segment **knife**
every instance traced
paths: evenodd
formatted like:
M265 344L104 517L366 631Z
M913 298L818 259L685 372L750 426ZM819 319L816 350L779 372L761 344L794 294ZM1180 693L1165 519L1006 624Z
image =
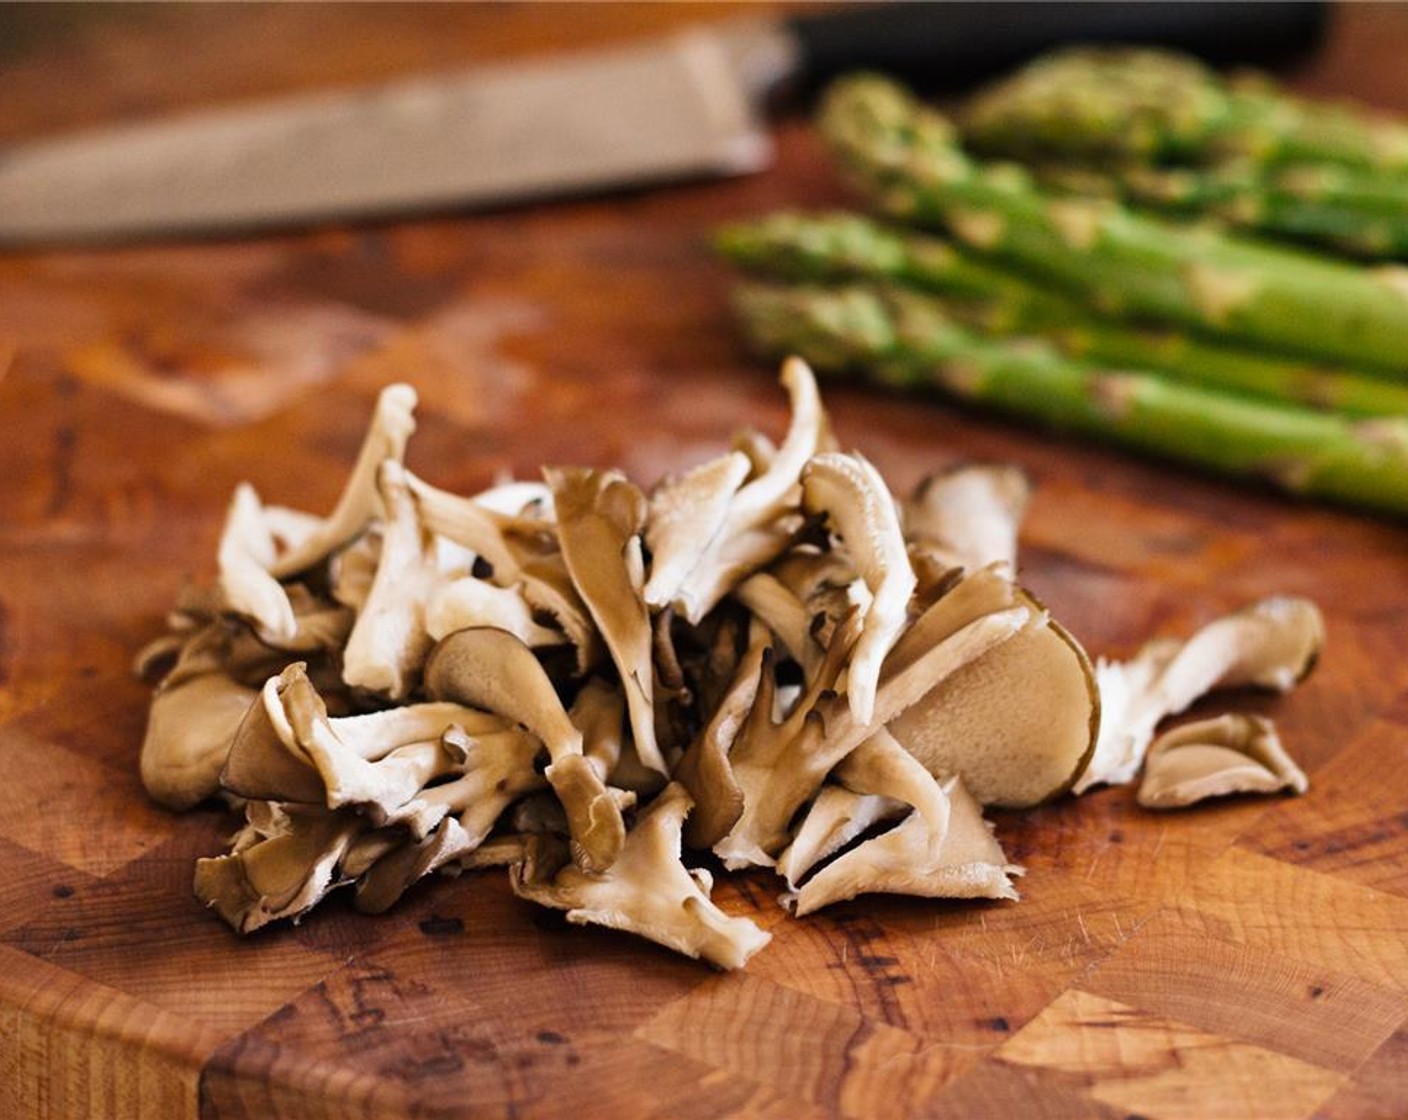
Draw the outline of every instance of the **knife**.
M989 75L1065 40L1158 42L1218 60L1263 60L1314 44L1323 26L1325 4L1288 2L1160 3L972 3L871 4L771 21L750 18L605 50L561 55L388 84L207 111L0 149L0 242L19 244L216 232L493 205L762 169L772 153L761 110L780 87L816 85L849 68L881 68L931 88L951 87Z

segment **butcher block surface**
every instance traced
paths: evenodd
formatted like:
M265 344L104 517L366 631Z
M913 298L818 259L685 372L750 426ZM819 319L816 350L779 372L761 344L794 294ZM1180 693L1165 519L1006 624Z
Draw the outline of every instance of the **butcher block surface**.
M795 921L778 906L779 881L763 874L722 877L715 897L774 933L743 973L723 974L624 934L574 926L513 896L502 871L421 883L388 915L363 917L335 897L302 922L239 938L191 896L193 860L218 852L235 821L214 807L177 817L146 800L135 772L149 694L129 668L187 578L209 578L225 502L245 478L268 500L324 513L333 505L380 387L406 379L422 399L409 465L436 484L466 492L549 462L621 467L643 484L719 451L743 424L780 434L787 410L773 370L747 356L727 320L727 274L703 245L715 223L783 206L844 202L816 139L795 120L780 127L776 168L753 178L476 215L238 239L0 256L0 1079L0 1117L871 1117L1346 1118L1408 1115L1408 529L1033 432L992 417L848 386L827 389L839 441L868 455L898 491L960 459L1018 462L1038 486L1022 541L1022 577L1095 655L1127 656L1152 634L1179 635L1267 593L1307 594L1324 608L1329 638L1318 670L1289 697L1236 694L1198 709L1269 713L1312 783L1304 798L1235 800L1180 814L1149 815L1123 787L995 819L1007 855L1028 869L1017 904L865 898ZM0 47L0 140L172 109L594 42L717 14L716 8L232 7L52 11ZM1408 110L1408 11L1363 6L1338 12L1328 49L1297 78L1304 88Z

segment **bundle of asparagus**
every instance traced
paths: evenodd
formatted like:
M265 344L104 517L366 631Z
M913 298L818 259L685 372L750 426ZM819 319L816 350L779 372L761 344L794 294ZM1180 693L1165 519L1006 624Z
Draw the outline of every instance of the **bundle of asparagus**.
M864 76L845 80L828 92L821 115L821 130L845 168L880 211L909 225L889 226L859 215L782 215L721 230L717 245L728 258L771 283L741 286L735 303L746 330L762 350L800 353L821 368L862 373L894 385L932 385L958 396L1235 475L1257 476L1292 491L1400 513L1408 510L1408 289L1395 273L1321 259L1139 214L1113 201L1055 197L1018 166L982 163L963 150L950 123L885 79Z
M935 302L908 294L855 287L837 289L743 285L735 293L735 306L750 336L768 352L800 354L830 372L865 372L881 382L901 387L937 387L959 398L1037 419L1056 427L1195 462L1226 474L1259 477L1292 492L1337 500L1390 512L1408 512L1408 417L1356 422L1336 414L1275 404L1169 381L1149 373L1105 370L1064 356L1056 348L1031 342L1017 345L985 338L956 324Z
M1126 48L1078 48L1046 56L976 96L962 118L964 140L975 151L1027 162L1045 183L1082 193L1097 191L1172 211L1212 215L1230 224L1376 259L1408 255L1408 127L1352 107L1304 101L1257 76L1225 79L1192 59L1162 51Z
M1408 386L1328 363L1309 362L1203 338L1167 326L1122 322L1102 317L1072 298L1037 286L1030 280L965 253L939 238L885 225L862 215L839 212L814 216L784 212L756 222L727 225L715 238L719 251L744 269L773 279L812 284L859 283L906 286L940 297L939 309L957 321L980 332L1003 337L1043 334L1068 356L1111 368L1154 370L1173 379L1319 409L1330 409L1355 417L1408 415Z
M843 166L878 206L891 217L950 231L960 242L979 253L1044 277L1110 314L1157 318L1259 345L1387 371L1401 377L1408 373L1408 280L1397 271L1375 271L1227 236L1215 229L1187 227L1140 215L1109 200L1053 197L1039 189L1029 174L1015 165L979 163L962 150L950 122L887 79L863 75L833 85L822 107L820 128Z

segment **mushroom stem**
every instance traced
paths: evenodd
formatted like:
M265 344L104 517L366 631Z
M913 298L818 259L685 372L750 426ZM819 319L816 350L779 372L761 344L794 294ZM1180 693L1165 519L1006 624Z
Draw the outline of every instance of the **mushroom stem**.
M316 531L310 533L270 565L270 574L279 580L310 569L360 534L370 520L381 511L377 489L377 476L382 463L391 460L399 463L403 460L406 444L415 427L414 411L417 401L416 393L409 385L395 384L385 388L379 396L373 417L354 465L333 512Z
M541 839L534 844L526 861L511 868L511 882L515 893L546 906L566 910L568 922L597 924L636 933L689 956L706 960L721 968L741 968L771 937L748 919L731 917L721 911L707 896L711 883L706 873L688 871L680 860L680 839L684 819L691 806L690 797L680 784L671 783L640 815L626 838L619 860L602 875L589 875L573 865L555 866Z

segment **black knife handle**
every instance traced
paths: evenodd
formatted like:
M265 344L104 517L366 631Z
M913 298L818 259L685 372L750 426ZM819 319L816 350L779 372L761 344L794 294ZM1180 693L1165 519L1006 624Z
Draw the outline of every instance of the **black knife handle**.
M1056 2L956 0L951 2L865 4L844 10L795 17L787 23L800 49L800 76L812 88L845 71L864 68L881 69L929 90L957 88L997 74L1057 45L1084 42L1152 44L1182 50L1215 63L1272 63L1305 51L1319 42L1327 20L1328 3L1255 0L1136 2Z

